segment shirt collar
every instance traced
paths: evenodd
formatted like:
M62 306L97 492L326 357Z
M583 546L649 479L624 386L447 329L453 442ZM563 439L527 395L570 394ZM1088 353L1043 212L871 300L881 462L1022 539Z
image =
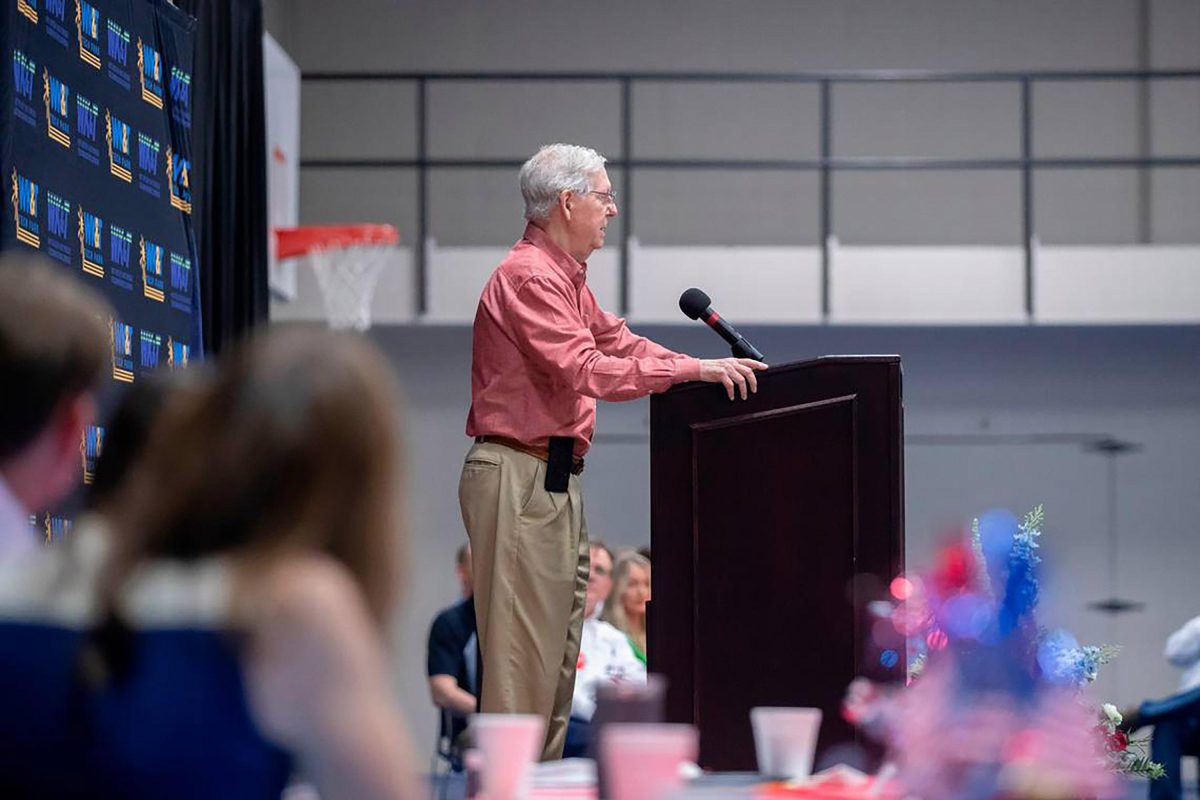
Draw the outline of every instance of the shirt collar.
M587 272L587 264L578 262L569 254L554 242L544 230L533 222L528 222L522 238L547 254L562 274L577 287L581 286L585 281Z

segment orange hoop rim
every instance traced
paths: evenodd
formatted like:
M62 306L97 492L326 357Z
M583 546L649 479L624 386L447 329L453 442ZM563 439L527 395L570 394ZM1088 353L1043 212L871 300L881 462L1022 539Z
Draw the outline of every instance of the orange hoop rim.
M343 249L362 245L393 246L399 243L401 237L393 225L374 223L345 225L319 225L272 229L276 242L276 259L283 260L303 256L318 250Z

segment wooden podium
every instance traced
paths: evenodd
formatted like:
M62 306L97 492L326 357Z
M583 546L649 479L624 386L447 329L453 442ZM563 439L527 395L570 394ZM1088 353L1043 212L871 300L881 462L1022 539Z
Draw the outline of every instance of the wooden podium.
M759 391L748 400L729 401L721 385L692 383L651 398L651 463L653 599L648 612L649 668L668 677L666 719L700 726L700 765L714 770L753 770L756 764L748 710L756 706L812 706L824 710L819 750L856 738L839 713L845 689L855 675L880 671L880 656L861 611L866 574L886 583L904 568L901 360L895 356L826 357L777 367L759 374ZM890 671L902 675L905 654L899 650L899 667Z

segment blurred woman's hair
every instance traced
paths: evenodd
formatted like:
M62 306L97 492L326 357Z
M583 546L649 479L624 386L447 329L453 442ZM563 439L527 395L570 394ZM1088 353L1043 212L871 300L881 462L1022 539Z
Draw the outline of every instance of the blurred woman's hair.
M194 370L165 371L160 370L141 376L125 390L106 421L100 454L96 461L93 479L84 497L84 504L87 510L105 512L118 494L133 466L146 450L153 427L158 421L170 396L196 384Z
M623 595L630 582L632 567L637 566L644 570L649 579L651 566L649 560L634 551L623 551L618 554L618 558L613 574L613 588L605 605L601 618L636 640L644 652L646 644L645 639L645 623L643 619L641 632L633 629L624 606Z
M173 398L153 429L151 443L123 486L113 518L118 540L105 594L110 603L136 563L150 559L194 560L219 555L264 568L279 557L302 552L323 553L345 566L360 588L374 620L382 628L388 619L399 582L401 530L398 399L388 363L363 338L304 329L267 332L224 356L205 387Z

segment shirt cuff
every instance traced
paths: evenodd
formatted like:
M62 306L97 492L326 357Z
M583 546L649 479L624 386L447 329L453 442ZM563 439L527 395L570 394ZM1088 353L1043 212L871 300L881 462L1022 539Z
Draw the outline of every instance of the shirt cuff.
M701 375L701 365L698 359L688 356L682 356L676 362L675 382L679 383L699 380Z

